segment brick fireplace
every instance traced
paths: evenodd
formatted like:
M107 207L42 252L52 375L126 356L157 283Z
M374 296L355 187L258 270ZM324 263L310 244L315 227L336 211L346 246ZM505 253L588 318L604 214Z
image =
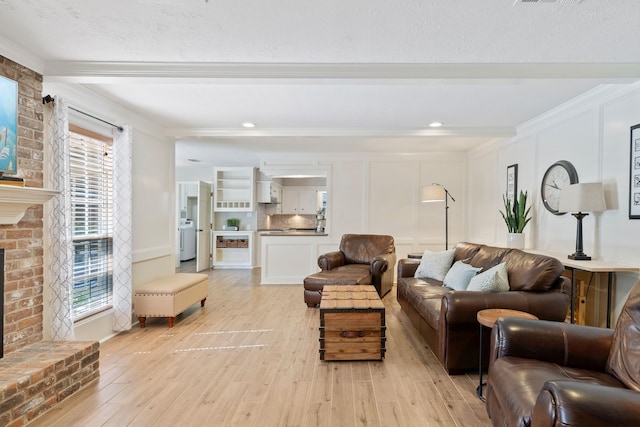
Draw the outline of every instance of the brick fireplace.
M75 342L43 341L43 288L44 284L43 211L42 204L28 208L21 220L15 225L0 225L0 252L4 252L4 284L3 288L4 304L0 301L4 312L3 341L4 356L0 361L0 426L24 426L77 391L97 381L99 374L99 342ZM0 74L18 82L17 166L18 176L23 178L27 187L43 188L44 130L41 75L0 55Z
M5 355L43 339L43 206L35 206L28 209L23 219L16 225L0 225L0 247L5 250L4 291L4 327L3 334ZM43 188L43 132L42 75L0 55L0 75L18 82L18 125L17 158L18 176L24 178L26 186Z

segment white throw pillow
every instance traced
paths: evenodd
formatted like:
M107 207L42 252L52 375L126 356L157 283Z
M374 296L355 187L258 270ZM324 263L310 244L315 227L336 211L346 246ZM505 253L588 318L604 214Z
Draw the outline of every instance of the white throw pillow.
M508 291L509 289L508 275L506 267L506 263L501 263L485 271L478 274L471 279L468 287L467 288L468 291Z
M439 281L443 281L446 274L451 267L454 259L455 249L438 252L433 252L426 250L423 255L420 264L413 277L427 279L434 279Z
M459 260L460 261L455 262L446 274L443 281L443 285L454 290L466 290L471 280L482 268L474 267Z

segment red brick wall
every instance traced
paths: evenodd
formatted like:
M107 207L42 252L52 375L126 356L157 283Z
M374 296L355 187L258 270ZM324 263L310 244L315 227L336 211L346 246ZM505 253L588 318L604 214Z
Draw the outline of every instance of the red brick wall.
M0 247L5 248L5 278L4 295L5 301L4 348L5 354L35 342L41 341L43 337L43 213L42 206L36 206L28 209L23 219L17 225L0 225ZM43 128L42 75L20 65L0 55L0 74L18 82L18 121L17 176L24 177L27 187L43 187Z

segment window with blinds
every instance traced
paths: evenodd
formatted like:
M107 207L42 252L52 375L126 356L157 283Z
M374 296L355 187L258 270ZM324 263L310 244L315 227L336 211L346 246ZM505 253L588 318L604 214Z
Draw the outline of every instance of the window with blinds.
M79 320L110 307L112 299L112 252L113 196L112 139L74 126L70 126L70 174L73 250L73 312L74 320Z

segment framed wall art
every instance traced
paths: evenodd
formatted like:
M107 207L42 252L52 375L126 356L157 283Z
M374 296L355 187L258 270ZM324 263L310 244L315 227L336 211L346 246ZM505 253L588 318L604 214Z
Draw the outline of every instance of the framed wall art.
M507 200L509 200L512 205L517 196L517 190L518 168L518 164L514 164L507 167L507 181L506 196Z
M629 189L629 219L640 219L640 124L631 127L630 136L630 166Z
M17 172L17 107L18 83L0 75L0 177L3 173L14 174Z

